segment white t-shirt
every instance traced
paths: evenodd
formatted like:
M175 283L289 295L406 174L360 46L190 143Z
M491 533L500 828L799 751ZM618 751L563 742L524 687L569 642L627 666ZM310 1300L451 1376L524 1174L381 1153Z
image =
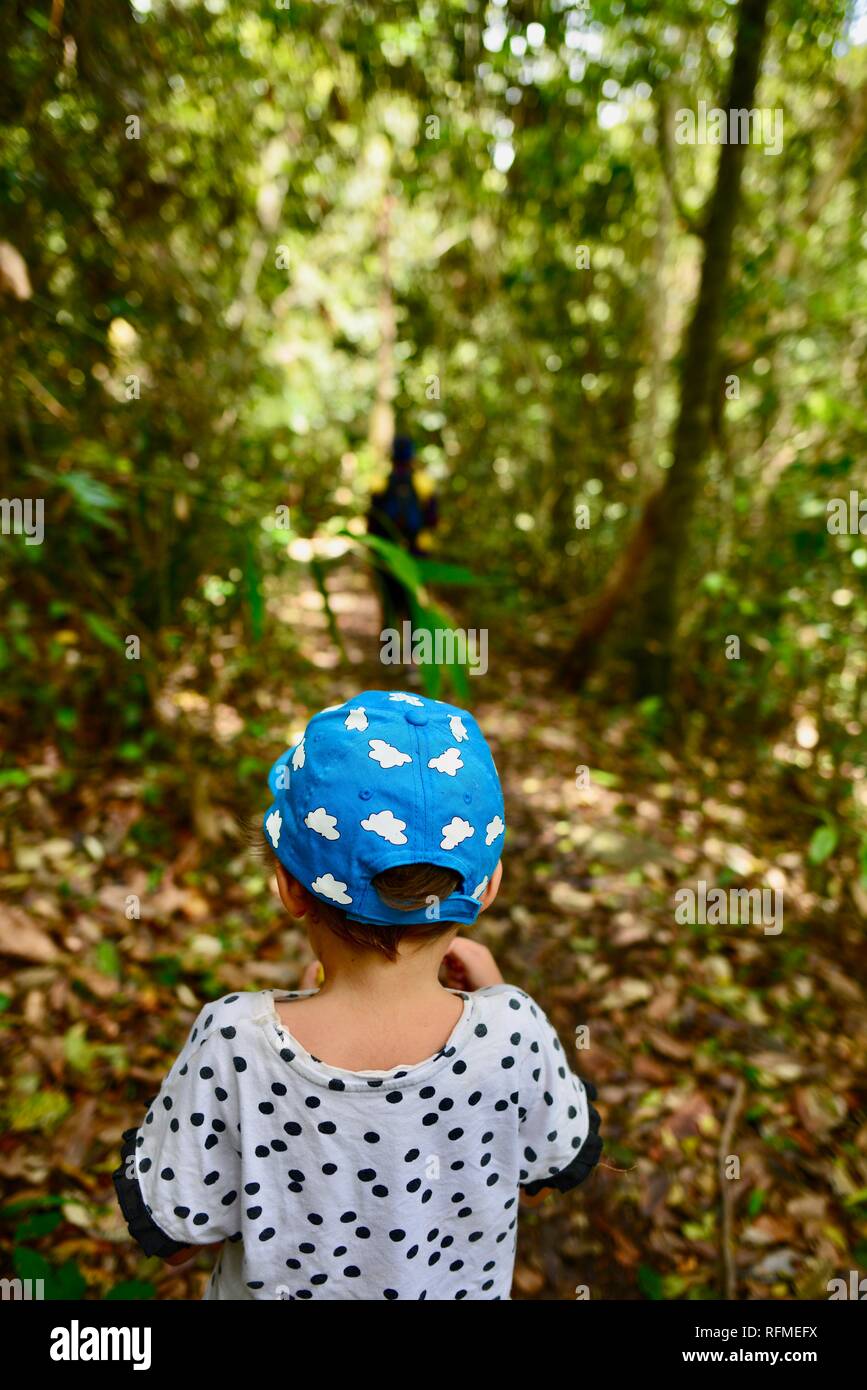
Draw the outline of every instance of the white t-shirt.
M301 992L258 991L230 995L204 1007L138 1131L128 1131L125 1169L114 1176L131 1231L153 1253L166 1254L165 1238L183 1245L224 1242L207 1288L205 1299L508 1300L514 1263L519 1187L555 1186L565 1191L583 1180L599 1158L598 1117L589 1099L596 1095L569 1069L560 1042L542 1009L522 990L506 984L462 994L463 1013L443 1048L425 1061L384 1071L355 1072L325 1064L307 1052L287 1030L275 1010L275 1000L301 997Z

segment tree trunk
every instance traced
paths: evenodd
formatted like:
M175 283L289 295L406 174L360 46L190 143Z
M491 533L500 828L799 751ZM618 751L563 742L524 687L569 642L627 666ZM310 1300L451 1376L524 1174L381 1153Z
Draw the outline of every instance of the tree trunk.
M377 235L381 272L379 303L380 342L377 357L377 387L369 424L368 441L378 462L384 465L389 459L395 428L393 403L396 391L394 354L397 335L396 318L391 273L390 241L391 237L391 216L394 204L393 196L387 192L383 196L377 231Z
M664 693L669 684L678 611L676 589L709 443L720 340L746 146L729 142L721 146L716 183L701 233L703 253L699 291L682 349L678 416L674 429L671 466L660 489L651 496L622 560L588 614L566 661L566 672L579 681L592 670L599 642L618 611L636 594L638 575L642 578L633 625L637 693L642 696ZM767 22L768 0L741 0L726 111L748 110L753 107Z

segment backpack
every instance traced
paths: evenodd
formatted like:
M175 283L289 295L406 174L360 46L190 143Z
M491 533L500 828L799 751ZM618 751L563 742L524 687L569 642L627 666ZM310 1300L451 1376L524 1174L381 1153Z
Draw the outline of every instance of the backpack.
M386 516L398 532L410 546L414 545L417 537L425 523L423 509L411 476L391 473L384 493L376 499L376 508Z

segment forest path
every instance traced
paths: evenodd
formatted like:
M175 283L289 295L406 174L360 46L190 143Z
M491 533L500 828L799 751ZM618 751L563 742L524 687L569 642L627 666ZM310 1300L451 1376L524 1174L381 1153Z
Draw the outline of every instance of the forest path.
M634 719L562 691L541 658L518 666L498 655L487 676L471 679L473 708L491 743L504 786L508 826L501 896L473 930L495 953L506 978L529 991L550 1014L576 1070L597 1084L606 1146L602 1164L587 1186L522 1215L514 1297L570 1299L583 1286L592 1298L720 1297L722 1204L718 1149L726 1122L741 1175L725 1187L733 1218L732 1252L739 1297L826 1297L827 1279L864 1263L867 1124L863 1086L867 1007L853 971L861 928L830 913L804 866L803 836L780 807L764 815L761 793L705 758L693 771L649 742ZM341 569L329 581L349 660L339 659L328 637L320 597L312 586L270 594L271 612L287 624L280 652L250 649L232 685L218 663L213 690L188 687L180 669L165 696L195 730L197 761L214 802L203 821L216 840L203 843L147 770L103 774L97 764L64 794L52 795L52 754L35 750L21 823L0 880L11 907L0 908L7 1018L25 1020L31 1042L13 1058L0 1172L24 1199L48 1188L64 1201L3 1236L30 1260L58 1262L95 1297L125 1280L164 1299L199 1295L211 1257L182 1272L141 1259L125 1237L109 1182L121 1129L138 1121L202 1000L236 988L293 987L309 955L304 937L275 908L265 889L265 864L251 858L238 837L237 818L262 810L257 768L282 748L311 711L370 687L418 685L418 675L372 661L380 619L364 575ZM784 930L770 935L759 925L685 925L675 922L675 890L700 881L734 887L773 882L785 890ZM124 917L130 893L141 899L141 920ZM239 780L251 803L235 802Z

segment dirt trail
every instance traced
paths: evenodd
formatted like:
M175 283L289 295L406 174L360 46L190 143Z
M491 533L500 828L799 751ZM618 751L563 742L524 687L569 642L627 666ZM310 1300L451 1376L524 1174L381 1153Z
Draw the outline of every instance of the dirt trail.
M597 1084L606 1148L602 1166L586 1186L522 1215L515 1298L572 1299L581 1286L594 1298L718 1297L721 1293L723 1186L730 1209L737 1297L824 1297L828 1278L867 1265L867 1117L865 1113L867 1006L854 969L863 938L861 922L833 912L803 862L803 838L782 807L768 815L760 789L704 760L698 775L652 746L636 721L564 693L540 658L518 667L518 646L491 647L489 674L472 682L473 709L489 737L504 785L509 830L501 897L476 926L509 980L528 990L549 1013L577 1070ZM191 833L181 805L149 770L87 771L66 794L52 794L51 750L33 749L32 777L0 874L4 1015L12 1040L0 1173L17 1197L37 1204L3 1224L4 1265L47 1270L82 1296L100 1297L120 1283L139 1297L199 1297L211 1256L180 1273L139 1256L125 1236L109 1183L120 1134L155 1090L201 1001L231 989L294 985L308 956L305 940L271 905L262 863L250 858L238 834L237 815L258 810L259 771L313 710L372 686L418 687L418 674L377 663L377 609L360 575L343 570L330 579L350 665L334 655L316 591L271 595L271 610L285 622L287 681L274 655L234 683L203 692L178 682L173 698L193 731L210 797L212 844ZM674 892L679 884L756 885L770 876L785 887L785 930L770 936L758 925L680 925L674 918ZM727 1119L738 1177L721 1183L719 1145ZM219 793L242 773L249 806ZM140 902L140 919L128 917L131 895ZM732 1107L741 1078L745 1100Z

